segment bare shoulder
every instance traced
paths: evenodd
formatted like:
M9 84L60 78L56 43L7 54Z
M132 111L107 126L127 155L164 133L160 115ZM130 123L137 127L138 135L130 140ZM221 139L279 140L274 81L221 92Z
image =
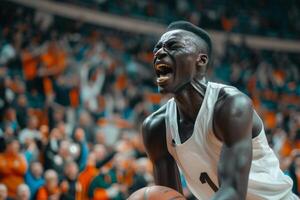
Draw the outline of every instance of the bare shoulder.
M247 112L252 113L253 120L252 129L252 138L253 138L259 135L263 127L259 115L255 112L253 107L252 100L245 94L241 92L237 89L232 87L224 87L220 92L217 104L216 103L215 114L222 109L219 109L224 106L226 106L225 107L229 105L229 109L232 111L230 112L237 111L238 109L242 112ZM233 106L234 110L232 110Z
M248 109L253 110L252 105L252 101L248 96L237 89L233 87L226 87L222 88L219 94L218 100L217 100L215 108L215 113L220 111L237 112L239 109L242 113L243 110L247 110Z
M143 140L147 153L151 160L154 160L166 154L168 154L166 140L166 134L165 117L166 105L164 105L158 110L147 117L144 121L142 126L142 130Z
M144 121L142 125L143 130L143 134L147 134L152 132L155 131L156 131L156 129L161 127L165 123L165 119L166 105L163 105L163 106L153 113L147 117Z
M246 132L251 135L251 131L253 124L253 108L251 99L246 95L238 90L234 88L228 87L224 87L220 92L218 100L216 103L214 113L213 125L215 132L216 136L221 140L230 143L237 141L246 136L245 134L246 130L251 130Z

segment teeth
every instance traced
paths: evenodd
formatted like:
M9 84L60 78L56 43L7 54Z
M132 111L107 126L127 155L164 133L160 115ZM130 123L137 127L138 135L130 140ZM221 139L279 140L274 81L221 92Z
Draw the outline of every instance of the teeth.
M169 78L170 80L170 76L165 76L161 75L161 76L156 79L156 80L158 84L161 83L162 83L168 80Z
M165 81L169 79L169 77L164 76L160 76L162 77L157 78L157 82L160 83Z

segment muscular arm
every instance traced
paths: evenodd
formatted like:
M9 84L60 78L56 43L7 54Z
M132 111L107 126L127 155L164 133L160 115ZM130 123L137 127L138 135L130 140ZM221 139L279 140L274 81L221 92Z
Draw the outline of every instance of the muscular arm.
M174 159L169 153L167 149L166 136L166 129L164 120L164 116L161 114L156 114L147 118L144 122L142 128L143 139L147 154L153 164L154 170L154 174L155 184L169 187L174 189L182 193L181 183L178 168Z
M217 136L224 142L221 153L218 168L218 175L220 186L218 191L213 198L215 200L242 200L246 199L249 175L252 158L252 125L253 109L250 100L242 94L235 94L227 97L220 103L217 105L214 116L214 129Z

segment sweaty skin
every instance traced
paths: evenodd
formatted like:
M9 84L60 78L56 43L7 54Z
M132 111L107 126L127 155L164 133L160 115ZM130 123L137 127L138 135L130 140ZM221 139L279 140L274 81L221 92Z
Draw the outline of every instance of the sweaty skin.
M154 67L158 77L163 77L163 84L157 80L160 93L173 93L178 112L178 125L180 138L182 143L189 139L193 133L195 120L201 106L207 85L206 76L206 70L209 59L206 43L192 33L184 30L171 30L162 35L154 50ZM213 129L216 136L223 144L220 159L218 165L218 169L219 187L212 199L225 200L242 200L246 198L249 174L252 158L252 138L256 137L262 129L259 118L253 109L251 101L248 97L237 90L227 88L221 90L215 106L213 124ZM166 108L165 105L146 118L142 126L143 138L147 153L153 163L154 169L154 176L156 184L170 187L182 192L178 168L174 159L168 151L166 140L166 129L165 122ZM166 64L170 69L167 75L159 70L159 64Z

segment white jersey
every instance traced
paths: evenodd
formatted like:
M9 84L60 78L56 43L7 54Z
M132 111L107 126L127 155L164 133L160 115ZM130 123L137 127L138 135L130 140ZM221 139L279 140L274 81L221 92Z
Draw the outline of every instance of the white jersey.
M220 140L218 140L213 132L212 125L214 109L218 96L219 92L222 87L231 87L225 85L209 82L205 94L202 104L196 119L192 136L185 142L181 143L178 131L177 118L177 110L175 101L172 97L166 104L166 120L167 144L169 153L173 156L176 161L178 166L185 177L188 186L192 193L200 200L206 200L210 199L218 188L217 170L222 144ZM253 150L253 158L250 171L247 195L247 200L288 200L300 199L291 192L292 184L292 180L281 171L279 167L279 162L273 151L269 146L265 134L263 124L262 129L259 135L252 140Z

